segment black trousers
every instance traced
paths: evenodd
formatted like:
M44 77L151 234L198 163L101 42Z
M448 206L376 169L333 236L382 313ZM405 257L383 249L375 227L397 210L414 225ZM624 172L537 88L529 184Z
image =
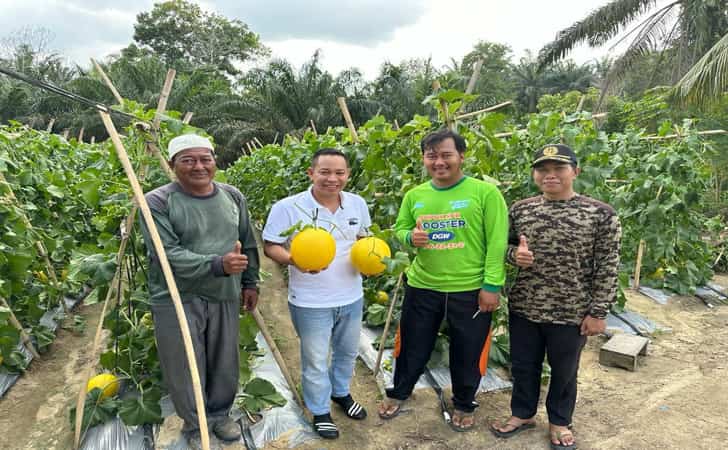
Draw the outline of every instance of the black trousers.
M551 370L551 377L546 402L546 407L550 424L565 426L571 425L577 394L577 375L580 356L586 341L586 336L580 336L580 326L570 325L561 325L533 322L512 313L509 318L509 323L513 386L511 402L512 416L524 419L531 418L536 414L540 391L542 364L546 354Z
M478 309L478 296L480 289L464 292L448 293L416 288L407 285L405 293L395 349L396 362L394 376L394 388L387 390L387 397L403 400L410 396L430 357L443 317L448 321L450 336L449 359L453 396L452 400L456 409L466 412L472 412L475 408L474 400L482 375L480 367L480 361L490 329L491 321L491 313L479 313L475 319L471 318Z

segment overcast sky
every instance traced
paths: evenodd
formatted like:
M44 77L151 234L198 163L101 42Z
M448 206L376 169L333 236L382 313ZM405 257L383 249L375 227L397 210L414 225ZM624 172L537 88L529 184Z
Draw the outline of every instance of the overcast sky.
M368 79L375 77L381 64L386 61L397 63L404 59L431 56L436 66L448 65L451 58L461 59L480 39L510 45L517 59L527 48L536 51L561 29L582 18L608 0L452 0L446 1L424 0L327 0L307 1L285 0L207 0L198 2L203 8L245 22L272 51L272 56L285 58L297 66L309 59L316 49L322 49L323 66L335 74L349 67L359 67ZM151 10L154 0L0 0L0 37L5 37L22 27L44 27L52 32L51 48L85 67L90 57L101 58L131 43L136 13ZM595 50L584 47L576 50L571 56L580 63L607 54L607 48Z

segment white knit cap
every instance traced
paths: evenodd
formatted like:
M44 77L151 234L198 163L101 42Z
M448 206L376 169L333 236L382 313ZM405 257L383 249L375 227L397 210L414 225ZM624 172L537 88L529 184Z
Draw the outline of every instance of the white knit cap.
M174 138L168 143L168 154L169 160L173 159L175 155L185 150L195 148L203 148L208 149L214 153L214 149L212 144L208 138L194 134L187 134L185 135L181 135Z

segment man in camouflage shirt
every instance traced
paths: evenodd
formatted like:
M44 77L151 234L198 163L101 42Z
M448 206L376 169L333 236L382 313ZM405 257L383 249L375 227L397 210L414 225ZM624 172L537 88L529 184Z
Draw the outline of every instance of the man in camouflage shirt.
M490 428L498 437L507 438L534 426L539 396L542 365L545 354L551 367L551 378L546 404L550 427L551 449L572 449L577 447L570 427L577 394L577 376L580 354L588 336L597 335L605 330L607 313L616 298L621 229L617 214L611 206L574 192L573 183L580 171L575 153L566 145L558 144L545 147L535 153L532 176L542 195L517 202L511 206L508 261L519 267L519 273L509 295L510 318L509 323L513 384L511 404L512 415L504 424L495 424Z

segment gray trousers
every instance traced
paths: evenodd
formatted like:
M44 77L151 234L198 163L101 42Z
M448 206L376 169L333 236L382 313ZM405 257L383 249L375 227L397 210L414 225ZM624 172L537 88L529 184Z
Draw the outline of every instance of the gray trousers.
M233 403L238 387L239 361L238 339L239 331L239 301L232 301L219 303L209 302L196 298L192 301L183 303L196 359L209 428L227 416ZM164 381L177 413L184 421L183 433L199 430L199 425L192 381L179 325L173 303L166 305L152 305L152 309L157 347Z

